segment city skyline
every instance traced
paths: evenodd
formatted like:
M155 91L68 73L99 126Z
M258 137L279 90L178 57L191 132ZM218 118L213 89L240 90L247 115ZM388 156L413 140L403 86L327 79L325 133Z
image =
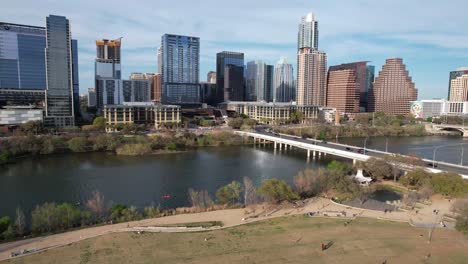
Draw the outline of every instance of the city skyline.
M269 64L273 64L282 56L286 56L292 65L296 65L297 27L301 17L310 12L314 12L320 24L320 47L329 57L329 65L334 65L363 60L369 61L379 69L387 58L400 57L404 59L420 92L420 98L446 98L447 94L449 72L468 64L466 37L455 25L466 23L467 18L462 15L461 11L443 3L433 3L421 5L422 1L407 2L403 1L387 1L363 3L359 5L351 3L340 3L338 10L334 1L315 3L311 5L305 1L296 1L288 5L275 1L269 1L267 5L241 3L232 13L239 17L236 23L224 22L216 24L212 21L222 18L216 14L216 6L208 1L202 5L196 7L190 2L184 3L191 8L178 9L171 3L159 3L153 8L149 5L128 6L122 1L115 1L115 9L110 11L105 3L96 3L84 0L79 3L62 3L58 1L50 1L39 5L32 1L21 1L17 3L6 3L0 12L3 21L14 23L41 26L44 22L44 17L50 14L65 15L72 24L73 37L79 41L79 56L81 93L86 92L88 87L93 87L95 50L94 41L101 38L113 39L123 36L122 63L123 76L127 76L132 72L156 72L157 48L162 34L170 33L200 37L201 47L200 77L205 76L208 71L215 69L216 53L225 50L244 52L247 61L260 59ZM19 19L15 11L26 4L34 7ZM192 20L184 20L188 12L202 12L210 15L196 17ZM362 16L358 17L348 10L359 10ZM219 27L230 27L230 32L221 32ZM117 12L122 9L136 12ZM141 12L154 15L145 17ZM401 13L395 21L394 14ZM457 6L464 6L461 0ZM232 15L223 13L223 17ZM449 13L451 19L446 18Z

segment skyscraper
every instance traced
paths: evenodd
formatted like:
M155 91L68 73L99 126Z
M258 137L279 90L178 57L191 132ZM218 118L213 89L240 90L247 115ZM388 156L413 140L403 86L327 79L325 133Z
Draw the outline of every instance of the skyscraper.
M216 92L216 103L220 103L224 101L226 92L228 95L230 91L226 91L225 83L226 84L224 75L226 70L226 66L231 65L239 67L244 67L244 55L243 53L227 51L223 51L216 54L216 87L217 91ZM235 84L240 84L241 81L243 82L243 75L241 80L236 80L231 78L240 78L232 72L229 83L232 84L237 83ZM236 90L240 89L236 86ZM231 69L234 71L234 68ZM244 92L241 93L244 94Z
M460 98L459 89L460 88L458 85L457 90L459 91L454 91L455 88L453 86L456 82L457 81L453 82L458 78L468 74L468 67L462 67L460 68L459 68L455 71L450 72L449 80L448 99L450 101L457 101L459 100L455 100L455 96L457 99ZM460 83L456 84L459 85Z
M45 59L46 37L46 29L43 27L24 25L0 22L0 89L42 90L46 90L46 66Z
M207 75L207 82L210 83L216 83L216 72L212 71L209 71Z
M374 86L369 95L369 107L370 112L378 112L397 115L404 115L410 113L410 101L416 101L418 92L401 58L390 58L392 59L387 59L374 83Z
M153 76L152 83L152 95L151 100L156 103L161 103L161 97L162 87L161 78L161 74L158 73Z
M46 19L46 33L47 37L45 53L46 63L47 88L46 93L46 115L45 122L47 126L64 127L74 125L73 88L72 73L72 51L70 26L67 18L62 16L49 15Z
M224 76L224 95L223 102L232 101L244 101L244 77L243 79L244 74L244 70L243 66L239 66L231 64L227 64L225 67Z
M450 88L449 101L463 102L468 101L468 72L464 74L456 77L450 81Z
M80 116L80 104L79 89L79 85L78 54L78 41L73 39L72 40L71 44L72 58L72 70L73 92L73 102L74 112L75 118Z
M252 61L247 63L246 85L247 97L247 101L266 101L265 94L266 96L265 84L266 64L260 60Z
M166 34L162 36L161 47L161 65L160 65L162 72L162 101L165 103L200 103L199 92L199 68L200 46L200 39L197 37L184 36L178 35Z
M292 64L288 64L286 58L282 57L275 66L274 71L273 97L273 102L289 102L295 100L295 90L294 81L293 68Z
M311 105L324 106L326 103L326 77L327 57L326 53L308 48L301 48L298 53L298 69L296 101L298 105Z
M152 99L152 83L154 74L142 73L132 73L129 80L122 80L123 102L150 102Z
M361 112L365 112L369 110L369 95L373 88L374 81L375 77L375 66L371 65L367 65L366 68L366 84L365 95L363 98L361 95L360 110Z
M274 66L272 65L266 65L265 68L265 80L264 78L265 84L265 91L264 100L267 102L272 102L273 100L273 95L274 87L273 89L274 77Z
M312 12L301 18L301 21L299 25L298 36L298 50L304 48L318 49L319 32L318 27L318 22L315 17L315 14Z
M88 107L96 107L97 98L96 96L96 92L95 88L88 88Z
M335 108L342 113L355 113L359 112L359 95L360 85L357 79L357 73L355 69L351 69L335 68L331 67L328 73L327 88L327 106Z
M371 76L368 76L368 72L367 61L357 62L338 65L330 67L327 80L327 106L336 107L340 112L353 113L361 112L359 110L365 111L367 104L367 91L369 86L368 82ZM356 91L351 90L356 88Z
M111 104L109 105L120 104L123 102L123 95L121 75L121 39L111 40L106 39L96 40L95 78L95 85L97 100L97 106L98 112L102 111L104 105Z

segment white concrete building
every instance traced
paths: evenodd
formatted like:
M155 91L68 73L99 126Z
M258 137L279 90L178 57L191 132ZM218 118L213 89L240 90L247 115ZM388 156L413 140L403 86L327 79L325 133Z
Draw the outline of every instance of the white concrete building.
M18 125L26 123L32 121L38 121L43 122L44 113L43 109L34 109L28 106L11 106L4 109L0 109L0 125Z

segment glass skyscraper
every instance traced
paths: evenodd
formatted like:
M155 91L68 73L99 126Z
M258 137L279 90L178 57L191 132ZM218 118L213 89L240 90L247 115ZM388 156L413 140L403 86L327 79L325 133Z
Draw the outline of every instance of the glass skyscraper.
M199 88L199 68L200 46L200 38L195 37L167 34L162 35L160 51L160 65L158 66L161 70L162 80L162 99L163 103L200 103Z
M0 89L46 90L46 78L45 57L44 52L46 45L46 28L40 27L7 23L0 22Z
M243 73L244 63L244 54L237 52L224 51L217 54L216 63L216 69L217 99L217 103L220 103L230 98L225 98L225 94L233 95L233 100L244 100L245 95L244 91L239 91L240 89L245 90L243 78L244 72ZM230 75L230 79L226 84L225 77L226 69L228 69ZM229 65L235 66L237 67L229 67ZM242 73L238 67L242 68ZM229 88L230 92L225 90ZM241 78L243 80L235 80ZM230 87L225 86L229 84ZM239 75L240 72L243 75Z
M294 81L293 68L292 64L288 64L287 59L283 57L278 62L275 66L274 73L273 98L273 102L290 102L295 100L295 90Z
M318 48L319 33L318 26L318 22L315 17L315 13L308 13L306 16L302 17L299 25L298 36L298 50L304 48L309 48L317 50Z
M79 92L79 80L78 59L78 41L73 39L72 40L72 49L71 47L72 55L72 70L73 90L73 101L74 113L75 117L79 116L80 115Z
M46 95L46 125L58 127L74 126L74 120L73 93L72 70L72 50L70 27L68 19L62 16L49 15L46 19L46 33L47 37L45 53L46 63L47 86Z

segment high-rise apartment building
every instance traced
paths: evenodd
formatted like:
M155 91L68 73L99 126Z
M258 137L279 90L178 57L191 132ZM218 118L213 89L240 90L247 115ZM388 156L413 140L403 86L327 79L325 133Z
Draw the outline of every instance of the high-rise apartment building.
M46 90L46 66L45 59L46 37L46 28L42 27L15 24L0 22L0 89Z
M216 98L216 104L223 102L226 98L225 97L226 94L234 93L231 91L226 91L227 87L225 87L225 75L226 67L229 65L240 67L244 67L244 55L243 53L227 51L223 51L216 54L216 83L217 87ZM235 80L232 78L239 78L239 76L234 73L235 69L232 67L232 73L230 77L232 79L227 83L232 84L240 84L243 80L243 75L241 80ZM245 95L244 91L240 92L239 93L239 89L246 89L243 87L231 87L230 89L236 90L236 94L241 93Z
M152 96L151 95L151 100L156 103L161 103L162 86L161 79L161 74L157 73L159 74L155 74L152 78L152 88L151 92Z
M199 68L200 46L200 39L197 37L184 36L178 35L166 34L162 36L161 47L161 64L162 86L162 101L165 103L177 103L181 104L186 103L200 103L199 92Z
M386 60L386 64L384 65L379 73L379 76L375 79L374 86L369 95L369 108L370 112L379 112L388 114L401 115L409 114L410 110L410 102L418 100L417 99L418 92L401 58L392 58Z
M361 107L363 111L367 106L367 93L369 85L370 76L368 76L368 71L367 62L357 62L338 65L330 67L327 79L327 106L337 108L340 112L353 113L360 112Z
M148 102L152 101L152 89L153 81L155 74L149 73L132 73L129 80L122 80L123 102Z
M216 72L212 71L209 71L207 75L207 82L210 83L214 83L215 85L216 81Z
M460 83L455 80L462 76L468 74L468 67L462 67L460 68L459 68L455 71L450 72L449 79L448 99L450 101L458 101L458 99L463 97L460 93ZM457 84L458 86L456 89L457 91L454 91L455 89L452 84Z
M316 50L308 48L303 48L298 51L298 59L297 88L296 99L298 105L310 105L325 106L326 102L326 79L327 57L326 53Z
M298 50L304 48L318 49L319 32L318 27L318 22L316 19L315 14L312 12L301 18L301 21L299 25L298 36Z
M286 58L282 57L275 66L274 69L273 95L273 102L290 102L295 100L295 90L294 81L293 68L292 64L288 64Z
M274 66L272 65L266 65L265 68L265 91L264 100L267 102L272 102L273 100L274 94L273 96L274 89L274 85L273 87L274 81Z
M62 16L49 15L46 19L46 49L45 49L47 85L46 94L46 115L45 122L47 126L64 127L74 125L73 86L72 75L72 50L70 26L68 19Z
M97 100L97 106L98 112L102 111L104 105L108 104L113 105L121 104L123 101L123 84L121 78L121 39L114 40L102 39L96 41L95 77L95 85Z

